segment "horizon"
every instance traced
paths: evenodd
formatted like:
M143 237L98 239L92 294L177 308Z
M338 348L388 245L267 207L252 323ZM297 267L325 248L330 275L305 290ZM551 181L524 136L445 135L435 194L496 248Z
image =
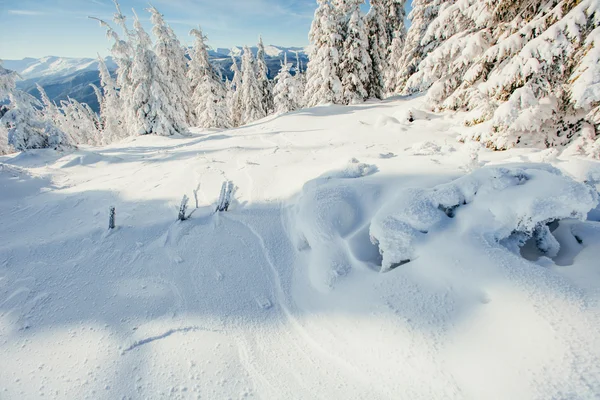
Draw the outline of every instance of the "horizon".
M246 45L255 46L261 35L265 44L282 47L308 47L308 34L317 4L315 0L225 0L218 3L211 2L205 3L198 0L156 0L151 3L163 14L184 46L192 46L193 39L188 32L199 25L208 37L208 45L213 49L238 47ZM112 18L115 8L112 0L46 0L0 0L0 36L11 39L2 42L0 46L0 59L8 60L37 59L50 56L69 58L96 58L98 54L105 57L110 55L111 41L106 38L105 31L97 21L90 20L89 16L101 18L114 25ZM121 7L129 25L133 19L132 7L136 11L145 28L151 32L150 16L145 10L149 4L146 0L122 0ZM412 1L407 0L407 11ZM65 31L67 25L71 30ZM364 11L369 7L365 4Z

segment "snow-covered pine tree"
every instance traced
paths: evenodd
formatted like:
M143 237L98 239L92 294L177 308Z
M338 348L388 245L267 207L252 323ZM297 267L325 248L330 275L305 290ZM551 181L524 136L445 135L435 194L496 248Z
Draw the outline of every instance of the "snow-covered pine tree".
M370 78L369 93L371 97L380 98L394 91L396 85L397 65L397 60L404 42L406 31L404 23L405 13L405 0L371 0L369 12L365 18L369 34L369 52L372 62L372 69Z
M368 50L371 61L371 65L368 88L369 97L381 99L384 97L384 93L385 79L384 75L387 68L387 53L388 45L384 1L382 0L370 0L370 7L369 11L365 17L365 20L368 32Z
M397 37L403 42L405 40L406 30L404 21L406 17L405 4L407 0L383 0L385 27L386 35L388 62L389 64L389 55L390 57L392 43L394 38ZM487 1L489 0L482 0Z
M228 88L228 106L231 123L234 128L242 125L242 74L238 66L236 58L232 55L232 63L231 70L233 73L233 78Z
M107 22L97 18L92 18L98 21L102 27L106 28L108 38L114 41L111 50L113 61L117 64L115 86L117 90L119 107L115 108L115 116L119 123L119 129L118 133L111 131L109 136L114 135L121 137L128 136L130 129L129 124L132 116L131 115L133 96L133 85L132 76L135 34L128 29L126 25L126 18L121 12L119 3L115 0L117 11L114 16L114 21L123 29L125 36L124 41Z
M360 7L364 0L346 0L350 15L347 25L340 66L340 71L342 87L342 97L345 104L353 104L363 102L369 97L368 88L372 65L369 50L368 32L360 12Z
M416 72L419 64L429 51L432 51L439 44L431 37L432 42L422 43L424 37L430 24L437 16L441 6L445 4L448 5L452 4L454 0L413 0L411 6L412 8L408 17L411 21L402 50L402 54L399 59L391 57L395 64L396 80L396 92L410 94L410 89L405 91L405 86L408 78Z
M295 52L296 59L296 63L293 73L294 71L293 81L294 79L295 95L294 102L298 109L304 107L304 97L306 82L306 74L302 71L302 67L300 59L299 52Z
M191 83L192 91L192 100L193 112L195 119L194 123L201 127L208 128L227 128L231 127L229 112L227 105L227 92L220 75L215 69L209 60L208 50L205 41L206 39L200 27L190 31L190 35L195 36L195 43L192 51L188 74L188 78Z
M390 96L397 93L401 90L400 72L403 67L402 62L402 54L404 46L404 35L402 31L398 31L392 40L392 44L389 48L389 60L388 67L385 71L384 76L384 81L385 95Z
M120 119L123 115L122 110L123 105L118 90L117 83L110 73L103 58L98 56L99 73L100 77L100 83L102 90L102 100L100 104L100 114L104 143L110 143L126 136L127 132L124 125Z
M59 108L55 103L50 100L46 92L41 85L37 84L36 83L36 87L40 95L41 100L43 107L41 111L42 116L46 119L50 121L57 126L60 127L61 121L63 116Z
M428 28L422 42L440 41L438 47L429 53L419 65L419 70L407 81L407 88L414 90L429 89L427 98L434 109L471 109L468 125L492 119L492 130L477 133L476 139L495 149L503 149L518 145L564 145L581 135L582 148L593 148L598 130L594 117L600 100L600 92L592 88L597 87L600 68L598 52L600 25L600 2L592 0L544 0L521 2L505 0L497 4L471 0L458 0L453 4L445 6ZM595 126L594 133L583 133Z
M153 25L153 33L156 39L154 50L156 57L154 81L157 104L160 108L156 111L163 114L166 121L158 122L162 127L163 134L173 134L185 132L189 126L191 105L190 104L191 93L189 80L187 78L187 60L185 52L173 30L168 26L160 12L155 7L151 7L147 10L151 13L151 21Z
M259 42L257 46L256 66L257 70L257 78L261 91L263 107L267 115L268 114L272 113L274 109L273 98L273 92L272 83L268 77L268 69L265 58L265 50L262 36L259 36Z
M284 54L284 59L279 72L275 79L276 83L274 90L274 95L275 111L277 114L281 114L296 110L298 106L296 100L298 98L296 92L297 88L297 84L290 73L291 68L291 64L288 64L287 57L287 53Z
M266 115L262 101L262 89L257 79L257 69L253 54L247 46L244 49L242 57L242 76L241 97L242 113L241 120L242 124L246 124L265 117Z
M0 60L0 103L10 98L11 93L16 89L16 81L18 78L18 74L14 71L4 68L2 64L2 60ZM2 109L0 116L0 155L9 153L13 150L9 144L8 139L8 132L9 126L7 122L3 117L8 113L9 109L7 107Z
M61 102L61 109L63 116L62 122L60 128L69 138L72 143L77 144L99 145L103 143L102 131L99 128L99 120L97 115L86 103L81 103L74 99L68 98L68 100Z
M10 109L2 118L2 125L6 124L8 131L8 143L18 151L22 151L30 149L51 148L57 149L61 147L70 145L65 134L49 120L45 118L40 111L42 104L33 96L20 90L14 89L9 93L10 105Z
M135 45L133 61L131 72L131 99L129 103L128 127L130 135L140 135L156 133L154 125L157 118L156 111L154 108L154 95L152 86L154 78L154 66L156 63L156 57L151 48L152 43L149 35L145 31L138 18L134 18L135 41Z
M340 52L342 45L341 27L339 18L329 0L317 0L318 6L316 10L309 35L310 47L309 61L306 73L306 84L304 98L304 104L309 107L327 103L342 103L342 89L339 74Z

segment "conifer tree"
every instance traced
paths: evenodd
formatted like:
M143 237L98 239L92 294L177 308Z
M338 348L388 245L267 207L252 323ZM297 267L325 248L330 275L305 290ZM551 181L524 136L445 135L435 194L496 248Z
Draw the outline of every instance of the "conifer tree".
M242 124L246 124L265 117L266 115L262 101L262 90L257 78L257 66L251 50L246 46L244 49L242 57L242 75L241 98L242 112L241 116Z
M362 17L360 13L360 5L365 1L361 0L349 0L347 3L349 7L350 16L347 26L340 66L340 72L342 83L342 95L344 103L349 104L353 104L363 102L369 97L368 88L372 65L371 59L368 51L369 47L367 31Z
M8 143L18 151L22 151L30 149L52 148L57 149L61 147L70 145L65 134L39 111L42 105L36 98L29 94L17 89L13 89L9 96L10 100L10 109L2 118L2 123L7 125L8 131Z
M276 78L275 77L276 84L274 88L274 95L275 111L277 114L281 114L293 111L298 108L297 100L298 96L297 92L297 84L290 73L291 68L291 64L288 64L287 57L287 53L285 53L283 62L280 70Z
M195 123L199 126L205 128L227 128L231 126L227 104L227 94L220 75L215 69L210 62L207 47L205 42L206 38L203 34L201 28L190 30L190 34L195 37L195 44L191 56L190 67L188 73L188 77L191 83L192 89L192 98L193 112L195 119Z
M77 144L99 145L103 143L102 130L101 132L98 116L87 104L79 102L73 99L69 98L65 101L61 101L61 112L63 116L60 124L60 128L69 138L72 143Z
M111 75L104 60L99 55L98 60L99 64L100 82L102 90L102 95L100 105L100 114L102 130L105 143L109 143L124 137L128 134L121 118L123 116L122 109L123 105L120 98L116 81Z
M368 89L369 93L369 97L381 99L384 97L385 75L388 60L387 51L389 43L387 37L387 32L385 14L385 8L383 0L370 0L370 8L368 13L365 18L368 34L368 50L371 61L371 65Z
M410 95L410 89L405 89L406 82L410 76L416 72L419 64L429 51L433 50L437 46L435 42L426 43L422 43L425 34L432 21L436 18L443 3L450 4L454 1L440 0L413 0L411 6L412 8L408 17L411 21L402 50L400 58L393 58L396 65L395 72L397 73L395 91Z
M154 77L154 67L156 64L156 58L151 48L152 43L150 37L142 26L137 16L134 20L135 44L135 50L131 72L132 80L131 84L132 92L131 100L129 104L128 126L130 135L140 135L156 133L154 125L157 117L153 102L154 94L152 88Z
M309 35L310 45L310 54L306 74L306 84L304 102L308 108L319 104L342 102L342 90L341 81L339 76L340 50L342 46L341 23L334 9L328 0L317 0L318 4L314 17Z
M190 101L191 93L190 86L187 76L187 60L185 52L173 31L166 23L163 17L156 8L151 7L147 10L151 13L151 21L153 25L153 32L156 38L154 49L156 60L154 77L155 93L157 97L156 102L167 121L161 123L165 132L172 134L185 132L189 126L190 112Z
M306 83L306 74L302 70L302 66L299 54L299 52L295 52L296 60L296 64L294 70L294 75L293 77L294 81L295 93L295 97L294 101L298 109L304 107L304 98Z
M229 86L228 105L230 118L232 126L235 127L242 125L242 74L238 66L237 61L232 54L232 63L231 70L233 73L233 78Z
M18 78L18 74L14 71L4 68L0 59L0 103L10 98L11 93L16 89L16 81ZM8 141L8 132L9 126L5 119L3 118L9 110L8 107L3 106L0 116L0 155L9 153L13 150Z
M271 82L268 77L268 69L265 58L265 50L263 40L261 35L259 38L259 42L257 46L257 55L256 59L257 73L257 78L259 85L261 88L261 92L263 107L266 113L268 114L272 112L274 108L273 101L273 93L272 86Z

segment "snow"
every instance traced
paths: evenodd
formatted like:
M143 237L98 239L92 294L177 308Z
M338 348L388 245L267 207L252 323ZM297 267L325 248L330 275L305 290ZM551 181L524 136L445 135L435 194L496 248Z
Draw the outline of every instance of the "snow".
M27 79L40 78L46 76L66 76L76 72L89 71L98 71L98 60L89 58L75 58L51 56L47 56L39 59L27 58L20 60L5 60L4 64L6 68L13 70L19 73L23 79ZM110 69L114 70L116 66L111 57L107 57L105 61Z
M415 399L594 398L600 391L600 295L597 256L600 243L600 163L556 150L516 149L494 153L477 144L456 142L457 134L472 136L462 114L430 114L423 111L424 96L345 107L330 105L269 117L233 130L197 130L189 137L134 136L105 147L86 146L70 151L37 150L0 157L0 399L74 398L81 399L156 398ZM233 201L228 212L214 213L222 182L233 181ZM182 196L190 197L189 220L176 221ZM110 205L116 208L116 230L107 230Z

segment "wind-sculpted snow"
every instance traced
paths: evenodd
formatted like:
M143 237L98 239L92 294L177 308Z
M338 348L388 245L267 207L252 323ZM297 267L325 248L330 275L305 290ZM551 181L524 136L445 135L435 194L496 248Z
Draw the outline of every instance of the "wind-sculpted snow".
M427 189L402 189L397 197L383 206L371 223L370 232L373 243L378 246L383 259L381 271L387 271L397 266L411 261L419 256L419 249L433 235L442 234L446 224L459 223L464 230L468 230L475 234L482 234L497 242L501 241L518 232L530 237L545 224L567 218L584 219L589 211L599 203L597 193L590 187L564 176L556 169L539 166L525 166L521 168L514 167L481 169L450 183Z

